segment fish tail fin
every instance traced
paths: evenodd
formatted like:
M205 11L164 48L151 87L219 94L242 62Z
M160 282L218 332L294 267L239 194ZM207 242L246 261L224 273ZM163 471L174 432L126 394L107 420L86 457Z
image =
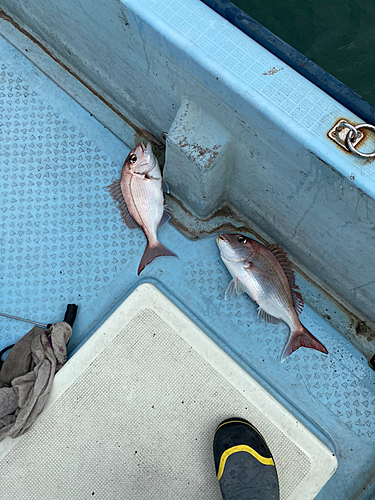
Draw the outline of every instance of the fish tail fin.
M156 258L160 256L172 256L179 257L175 253L159 242L155 244L151 245L148 243L139 265L138 272L138 276L142 271L142 270Z
M305 347L313 349L328 354L328 352L324 345L317 339L302 325L300 329L291 331L289 339L281 357L281 363L291 354L296 350L301 347Z

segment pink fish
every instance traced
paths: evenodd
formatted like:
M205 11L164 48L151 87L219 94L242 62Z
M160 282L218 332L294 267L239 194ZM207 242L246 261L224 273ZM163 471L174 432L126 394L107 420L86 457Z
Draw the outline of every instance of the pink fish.
M178 257L177 255L159 242L157 236L157 232L170 218L167 208L164 204L164 192L169 192L162 178L158 162L152 151L152 147L149 142L146 147L142 142L129 153L124 163L120 181L116 181L107 187L120 208L122 217L129 228L141 227L147 239L147 245L138 268L138 274L157 257L169 255Z
M276 324L282 321L290 327L290 336L281 358L283 362L289 355L300 347L308 347L327 354L327 350L322 343L313 336L301 323L298 316L302 311L304 303L301 295L295 283L295 277L290 262L282 248L275 243L268 248L256 241L239 234L221 234L217 240L222 259L233 278L225 293L225 299L245 292L259 305L258 314L268 322Z

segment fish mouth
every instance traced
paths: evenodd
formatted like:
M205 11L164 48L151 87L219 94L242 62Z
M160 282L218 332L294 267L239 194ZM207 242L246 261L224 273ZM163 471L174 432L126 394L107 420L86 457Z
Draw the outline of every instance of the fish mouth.
M231 241L230 240L229 237L225 234L219 234L217 240L218 244L220 240L227 242Z
M140 142L138 146L139 147L141 148L143 154L148 154L151 156L153 155L152 146L153 145L149 142L148 142L145 144L144 142Z

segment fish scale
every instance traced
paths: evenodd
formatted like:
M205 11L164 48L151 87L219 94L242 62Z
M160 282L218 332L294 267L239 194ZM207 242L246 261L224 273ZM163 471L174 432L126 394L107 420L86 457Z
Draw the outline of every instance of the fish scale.
M154 208L154 204L150 203L150 198L153 194L147 186L143 183L137 182L132 179L130 187L134 203L137 207L142 205L142 215L138 210L138 214L143 224L151 229L156 232L157 227L160 221L157 220L158 218L155 219ZM162 214L162 204L158 209Z

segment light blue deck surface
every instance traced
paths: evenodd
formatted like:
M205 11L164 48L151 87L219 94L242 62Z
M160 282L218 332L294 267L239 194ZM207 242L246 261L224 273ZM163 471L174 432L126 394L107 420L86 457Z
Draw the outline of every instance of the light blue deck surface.
M116 306L142 281L152 281L191 317L224 349L326 442L332 444L339 461L339 469L319 495L319 499L348 498L363 486L372 471L375 458L375 376L357 350L306 304L301 320L328 348L328 357L302 348L281 364L280 355L287 338L287 328L258 322L255 305L245 296L225 302L222 297L230 278L219 257L215 237L193 242L188 240L169 224L160 231L160 239L178 254L180 258L159 258L146 268L139 279L135 273L146 244L142 231L127 229L105 187L118 177L128 148L5 41L0 38L0 244L0 311L46 323L61 320L68 302L76 302L80 307L70 346L71 353L98 327ZM17 340L28 331L30 325L0 318L0 348Z
M351 313L352 326L363 320L375 332L375 266L362 265L373 261L375 232L375 176L374 161L361 159L347 153L325 135L340 116L355 124L361 120L198 0L114 0L102 1L48 0L0 0L3 9L58 60L135 125L159 138L168 130L176 140L168 150L164 173L174 195L196 216L203 218L218 208L217 202L224 200L262 230L268 241L277 241L326 287L339 296ZM19 33L15 24L0 19L2 33L12 44ZM352 327L353 339L369 357L373 354L372 342L367 342L368 335L358 336ZM19 49L30 58L37 49L20 41ZM363 149L375 149L375 135L369 133ZM57 83L69 93L70 74ZM187 100L195 110L184 118ZM188 127L190 134L184 141L183 127ZM118 137L123 136L117 126L111 128ZM54 78L55 74L42 66L44 72ZM93 107L87 106L95 116L100 117ZM205 137L209 125L212 137ZM207 155L196 155L206 149ZM178 189L189 184L189 190ZM74 97L82 103L81 95Z

